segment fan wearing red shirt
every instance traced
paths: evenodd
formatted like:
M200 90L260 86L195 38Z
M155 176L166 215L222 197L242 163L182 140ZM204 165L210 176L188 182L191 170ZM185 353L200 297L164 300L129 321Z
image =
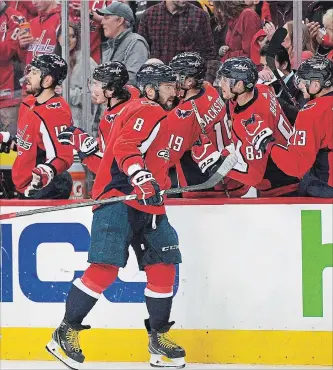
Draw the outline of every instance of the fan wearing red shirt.
M30 21L30 32L26 32L26 30L22 30L18 36L19 43L21 48L20 55L20 59L24 61L28 65L34 57L44 54L51 54L54 52L57 41L56 35L61 23L61 8L55 0L35 0L35 5L38 11L38 16L34 18Z
M80 128L72 126L60 133L58 139L63 145L71 145L77 152L83 164L87 165L90 171L96 174L100 165L115 118L124 110L125 106L133 100L139 98L139 90L133 86L127 84L129 77L126 67L123 63L115 61L102 64L96 67L93 73L93 82L91 88L93 98L98 105L107 102L107 107L102 116L98 129L98 138L96 140L91 136Z
M19 78L23 76L18 76L15 67L19 50L18 35L20 31L20 24L25 22L25 18L21 13L14 9L9 7L4 1L0 1L0 121L2 128L8 131L15 136L17 128L18 106L21 99L21 87L19 83Z

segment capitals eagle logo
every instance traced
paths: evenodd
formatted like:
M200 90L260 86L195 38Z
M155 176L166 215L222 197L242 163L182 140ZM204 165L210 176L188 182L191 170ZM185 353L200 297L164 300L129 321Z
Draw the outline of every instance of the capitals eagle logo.
M51 103L47 105L46 106L47 109L54 109L61 108L62 106L60 102L53 102L55 103Z
M193 112L193 110L184 110L177 108L176 110L176 114L178 118L180 118L185 119L191 116Z
M105 116L105 120L109 123L113 123L117 115L118 114L108 114Z

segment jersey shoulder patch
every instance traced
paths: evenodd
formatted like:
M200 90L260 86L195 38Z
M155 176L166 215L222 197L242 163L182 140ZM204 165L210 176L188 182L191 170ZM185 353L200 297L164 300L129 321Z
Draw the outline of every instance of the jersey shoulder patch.
M192 108L191 110L184 110L177 108L176 107L176 112L175 112L178 118L186 119L187 118L191 116L193 112Z
M308 110L316 106L316 102L312 103L309 103L305 104L301 110L303 111Z

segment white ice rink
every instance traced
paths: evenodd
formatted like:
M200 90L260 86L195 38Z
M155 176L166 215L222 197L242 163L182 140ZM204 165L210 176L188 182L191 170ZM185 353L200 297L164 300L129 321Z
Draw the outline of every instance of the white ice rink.
M202 369L206 370L211 369L211 370L224 369L236 370L259 369L266 370L270 369L291 370L327 370L333 368L329 366L280 366L248 365L219 365L197 364L187 364L186 369ZM60 363L53 361L39 361L35 362L29 361L0 361L0 370L15 370L19 369L24 370L65 370L69 369ZM153 368L146 363L112 363L90 362L86 362L82 367L83 370L100 370L123 369L144 370L148 369L152 370Z

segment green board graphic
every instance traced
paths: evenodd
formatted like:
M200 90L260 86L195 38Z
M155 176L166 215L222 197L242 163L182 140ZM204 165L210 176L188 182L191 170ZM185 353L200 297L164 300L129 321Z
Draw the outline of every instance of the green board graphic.
M301 211L302 237L302 280L303 302L303 317L323 317L323 270L327 267L333 267L333 243L322 244L322 222L321 211Z

